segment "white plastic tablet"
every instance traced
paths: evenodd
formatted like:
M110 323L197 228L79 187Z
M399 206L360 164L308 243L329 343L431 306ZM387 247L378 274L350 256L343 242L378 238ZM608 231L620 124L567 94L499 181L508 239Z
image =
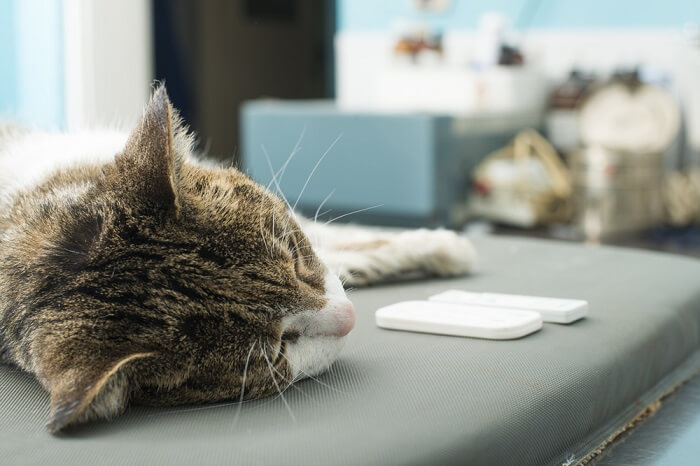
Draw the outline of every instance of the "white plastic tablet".
M564 299L505 294L469 292L458 290L449 290L430 297L430 301L455 303L471 305L534 311L539 312L545 322L568 324L587 316L588 304L585 300Z
M389 329L489 339L514 339L522 337L539 330L542 326L542 316L536 312L465 305L432 301L405 301L381 308L375 312L376 326Z

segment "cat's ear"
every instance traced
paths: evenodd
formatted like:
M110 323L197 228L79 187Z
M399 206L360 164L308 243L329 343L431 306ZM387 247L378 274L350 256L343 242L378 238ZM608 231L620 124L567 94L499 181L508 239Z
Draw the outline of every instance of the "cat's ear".
M136 361L152 357L154 353L135 353L101 364L97 363L98 368L92 367L86 372L84 368L78 369L70 369L62 371L47 380L50 392L50 415L47 427L51 433L56 433L73 424L93 419L109 419L123 412L128 401L129 393L128 369Z
M130 134L123 152L118 155L115 160L118 173L118 189L126 194L133 194L141 204L161 209L177 211L179 206L178 191L178 177L182 156L178 153L176 139L182 139L186 131L180 128L180 120L173 109L164 86L160 86L154 92L139 121Z

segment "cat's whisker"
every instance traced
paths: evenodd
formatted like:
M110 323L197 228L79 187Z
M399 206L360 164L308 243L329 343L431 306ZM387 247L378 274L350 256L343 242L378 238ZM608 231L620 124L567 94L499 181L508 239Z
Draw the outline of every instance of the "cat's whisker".
M287 222L283 232L279 239L282 243L286 242L287 238L296 231L299 231L299 229L290 228L292 225L288 222Z
M268 254L272 257L272 252L268 245L264 235L263 226L263 221L262 214L266 199L264 193L261 197L259 216L260 230L260 234ZM270 186L272 182L272 179L266 187L266 191L269 191Z
M281 194L281 192L279 188L279 184L277 184L276 175L273 170L271 162L264 145L260 145L266 158L270 171L272 177L272 181L276 184L277 193ZM272 238L276 237L275 236L275 212L273 208L272 215ZM287 205L288 204L286 197L282 194L282 197Z
M271 162L271 159L264 145L261 143L261 149L266 159L272 180L275 186L277 193L283 200L287 206L287 207L291 209L291 207L286 197L282 191L279 183L278 176L279 171L275 172ZM294 152L291 154L294 155Z
M271 173L276 186L277 191L283 198L292 216L296 218L296 214L290 205L280 186L283 177L289 164L295 156L301 149L300 145L306 131L306 125L304 125L300 135L292 151L286 160L276 173ZM263 146L263 151L268 159L268 165L270 166L271 172L273 171L269 156Z
M293 158L301 149L300 145L304 137L307 127L306 123L302 129L301 133L292 151L287 159L278 172L279 176L279 181L280 183L285 173L287 167Z
M301 229L294 229L292 230L287 232L282 236L280 240L283 242L285 242L288 237L297 232L303 232L303 230Z
M274 173L269 156L263 144L260 146L265 156L266 156L271 173L272 178L266 186L266 191L270 192L270 186L275 183L277 190L281 193L288 207L289 204L286 198L281 192L279 185L278 177L279 173L283 171L296 153L297 148L293 151L278 172ZM266 200L265 196L262 196L261 201L259 216L261 235L264 243L269 255L272 256L272 252L265 239L263 229L263 224L262 213ZM274 210L273 212L273 238L274 236ZM303 132L297 143L297 145L300 143ZM293 209L292 214L294 215Z
M303 390L299 387L294 384L299 380L296 377L289 382L287 386L283 389L283 392L290 388L292 388L298 391L304 395L304 396L309 397L309 395ZM286 376L283 374L278 370L272 366L273 370L279 375L282 380L286 380ZM272 349L271 345L270 348Z
M286 220L284 224L280 229L281 233L280 238L277 239L281 241L285 238L286 233L289 229L290 223L289 218L286 218ZM285 220L284 216L283 219L284 220Z
M315 254L310 254L308 255L298 256L299 259L304 260L311 258L319 257Z
M361 209L356 210L339 216L333 218L325 223L324 225L327 225L337 220L348 216L378 208L383 206L385 204L379 204L373 206Z
M315 377L309 374L302 371L300 371L306 378L310 379L323 386L329 389L337 392L343 394L347 395L347 393L321 381Z
M282 391L284 392L291 388L299 392L305 396L310 397L306 392L299 387L295 385L298 380L298 379L294 378L296 379L292 379ZM284 378L284 375L278 371L279 370L273 368L273 369L280 377Z
M259 216L260 232L261 237L263 241L263 243L268 253L271 257L272 254L269 248L265 239L265 237L263 229L263 222L262 215L263 205L262 203L265 202L261 200L261 204L260 212Z
M235 415L234 416L233 424L236 425L241 409L241 403L243 402L246 383L247 379L247 375L250 359L254 348L256 344L254 340L248 353L244 368L240 393L239 399L238 401L239 405Z
M300 258L296 255L299 253L301 246L302 246L300 242L295 241L295 245L293 249L291 250L291 254L295 257Z
M245 403L253 402L259 400L245 400L241 402L237 401L226 402L224 403L217 403L209 405L190 408L175 409L166 411L159 411L155 413L148 415L148 417L159 415L175 414L182 413L186 413L205 410L221 408L234 405L239 405Z
M302 188L292 209L294 211L298 203L303 195L305 190L318 167L327 155L341 138L342 136L342 132L331 144L328 148L322 155L317 162L313 168Z
M267 363L268 367L273 383L277 390L279 394L293 421L296 423L296 419L292 411L279 386L272 370L272 365L269 360L266 353L265 353L264 349L261 344L260 350L264 358Z
M336 188L333 188L330 193L326 196L316 210L314 217L314 223L316 223L321 209L334 193L336 190Z
M290 381L287 381L285 376L272 366L272 368L275 372L280 375L281 379L287 384L281 390L278 390L278 395L270 399L271 402L281 397L282 394L286 392L290 388L294 388L294 389L302 392L305 396L309 396L298 387L293 385L302 378L294 378Z
M290 230L288 228L282 236L282 239L285 239L291 235L297 232L303 232L303 229L299 228L294 228Z
M323 386L342 394L347 394L347 393L337 389L323 382L311 375L307 373L300 369L297 369L304 377L312 380ZM282 354L281 356L289 362L289 360L287 359L286 355Z

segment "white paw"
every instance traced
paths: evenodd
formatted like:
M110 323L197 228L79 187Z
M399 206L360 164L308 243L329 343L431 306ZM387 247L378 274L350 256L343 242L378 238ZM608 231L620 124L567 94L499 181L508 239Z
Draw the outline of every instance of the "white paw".
M378 262L370 255L362 253L342 253L334 255L332 259L326 260L326 264L339 278L345 288L352 287L365 286L380 282L387 277L393 276L390 272L391 266L388 266L382 262Z
M428 230L423 229L419 230L406 232L402 234L407 247L411 250L414 258L417 262L417 268L421 268L429 273L440 276L454 276L466 274L474 268L477 262L477 254L470 240L466 237L449 230Z
M323 258L331 270L337 274L346 286L363 286L389 280L434 276L445 277L463 275L472 270L476 263L476 253L470 241L465 237L448 230L428 230L422 229L384 236L378 241L374 240L366 243L366 247L356 247L351 250L337 250L327 251Z

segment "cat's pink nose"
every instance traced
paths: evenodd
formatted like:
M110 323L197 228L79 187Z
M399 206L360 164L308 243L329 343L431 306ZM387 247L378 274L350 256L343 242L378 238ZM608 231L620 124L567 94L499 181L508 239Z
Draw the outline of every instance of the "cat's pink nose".
M356 318L355 308L351 301L346 300L337 308L338 318L338 325L334 334L336 336L341 337L346 335L353 329Z

